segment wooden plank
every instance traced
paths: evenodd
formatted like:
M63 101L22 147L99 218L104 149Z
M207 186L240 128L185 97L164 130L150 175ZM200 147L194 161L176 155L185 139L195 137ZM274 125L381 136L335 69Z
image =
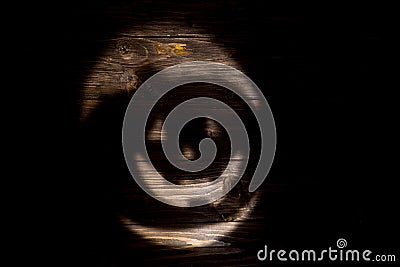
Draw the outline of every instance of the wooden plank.
M96 106L93 101L89 102L86 100L98 100L97 104L101 104L101 99L117 95L121 95L127 102L130 96L140 85L144 81L152 75L165 68L179 63L198 60L207 60L224 63L240 69L240 67L231 56L234 51L227 48L214 42L209 38L145 38L119 37L105 42L104 52L94 64L90 73L83 83L81 91L81 119L85 119Z
M351 166L359 154L354 145L364 133L353 126L363 114L351 105L361 102L360 97L369 85L365 77L375 75L383 65L377 60L386 46L364 45L370 41L357 36L376 36L369 26L361 30L362 12L328 15L324 13L303 12L296 8L283 11L264 6L263 2L228 1L203 1L184 3L180 1L125 1L113 4L106 3L90 4L85 8L77 5L69 42L75 45L70 55L75 57L69 74L76 79L79 128L79 173L74 178L80 195L78 224L85 224L77 236L87 241L81 245L83 253L97 266L245 266L260 265L255 253L266 244L290 248L309 245L315 249L315 240L320 241L323 246L343 234L369 237L371 227L365 222L370 212L354 192L359 190L356 177L365 180L359 169L348 171L337 165ZM153 74L167 67L192 60L208 60L233 66L249 75L262 89L277 116L279 136L277 160L263 188L250 195L247 190L249 179L258 159L256 149L252 152L246 177L225 197L207 206L195 208L176 208L156 201L140 189L130 176L125 164L121 147L121 125L126 106L138 87ZM218 176L225 167L229 156L226 152L199 178L171 169L165 162L159 144L161 124L169 110L189 96L199 96L203 94L223 100L245 118L251 132L258 130L245 106L233 96L218 88L204 85L182 87L183 93L176 92L163 101L151 119L147 133L149 147L155 150L151 158L163 174L175 183L208 181ZM205 135L204 128L189 131L182 140L188 148L188 153L196 154L197 139ZM221 129L217 125L215 129L223 151L228 150ZM260 145L256 134L252 134L251 139L254 148ZM364 60L363 73L359 73L358 60ZM371 204L370 194L365 193L363 200ZM361 81L362 93L354 91ZM347 133L353 134L349 139Z
M245 234L255 230L255 225L260 225L265 218L251 213L258 202L259 193L250 195L247 190L249 180L248 176L226 196L210 205L196 208L182 209L163 204L146 195L133 181L125 171L121 178L114 197L113 205L121 226L127 231L122 239L125 239L127 255L133 255L138 248L148 251L157 248L165 247L190 251L181 255L172 255L168 253L164 256L145 260L146 264L158 265L162 266L169 263L192 264L194 258L220 255L241 254L244 250L236 245L247 239ZM97 133L98 123L106 123L110 119L99 117L96 112L106 103L113 109L119 110L118 121L122 118L123 112L131 96L142 82L160 70L179 63L196 60L207 60L223 63L243 70L234 57L235 50L215 42L210 36L187 32L175 28L169 24L168 29L182 33L186 37L165 37L165 35L154 36L163 32L163 26L157 24L136 32L123 33L112 39L104 41L104 50L93 64L81 88L81 110L80 119L90 138L89 142L95 142L92 135ZM185 87L168 97L156 110L153 121L162 120L170 109L189 97L205 95L223 100L243 116L249 115L249 109L225 90L208 85L195 85ZM160 153L152 153L153 164L163 167L163 174L178 183L187 182L202 182L217 178L221 174L230 155L219 157L212 167L198 175L189 175L182 172L174 172L173 168L165 168L165 160ZM160 129L152 128L150 122L149 142L149 150L159 151ZM251 161L256 163L257 159L253 154ZM212 130L217 133L220 131L219 126ZM192 142L189 135L185 143ZM106 109L101 116L108 116ZM224 151L230 147L220 147ZM151 175L147 182L152 183ZM122 169L125 163L120 162ZM196 247L200 250L189 250ZM92 153L89 148L88 155ZM232 261L237 263L237 258ZM213 136L218 139L218 135Z

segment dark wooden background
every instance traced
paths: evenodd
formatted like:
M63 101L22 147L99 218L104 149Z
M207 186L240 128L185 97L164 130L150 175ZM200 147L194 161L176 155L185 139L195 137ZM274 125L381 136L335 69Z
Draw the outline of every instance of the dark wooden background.
M58 156L64 161L55 165L53 195L61 199L60 205L51 211L60 215L57 223L48 223L61 246L59 261L74 266L240 266L259 265L256 254L265 244L276 249L321 249L335 245L337 238L345 238L353 248L365 248L394 253L395 246L395 176L388 170L393 161L384 148L388 147L382 135L388 122L385 111L376 109L376 103L386 106L387 97L382 90L390 86L386 77L391 68L388 64L388 38L393 35L391 18L382 6L275 5L252 1L104 1L62 2L53 14L61 23L53 34L62 36L60 41L48 42L60 78L53 86L57 96L53 103L60 111L57 115L62 125L55 135L64 141L63 147L69 156ZM204 207L185 209L170 207L154 200L141 191L130 176L123 159L121 143L121 124L127 103L137 87L151 75L168 66L191 60L208 60L226 63L243 71L260 87L267 99L275 116L278 139L276 158L268 178L256 194L248 194L245 178L225 199ZM245 107L223 89L194 85L183 89L184 93L171 94L164 104L172 105L200 89L228 101L246 116ZM205 175L206 179L215 177L225 165L223 156ZM203 121L194 126L196 139L206 136L208 131ZM257 158L257 132L252 140L252 159ZM255 169L252 160L246 178ZM250 128L255 129L253 120L249 117ZM189 130L187 136L194 136Z

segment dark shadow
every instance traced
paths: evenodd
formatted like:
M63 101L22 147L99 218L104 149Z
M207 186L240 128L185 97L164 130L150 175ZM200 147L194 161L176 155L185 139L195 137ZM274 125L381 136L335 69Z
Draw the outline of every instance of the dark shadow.
M244 177L239 185L233 189L227 197L228 206L224 207L223 202L219 204L220 214L216 207L210 205L201 207L184 209L163 204L151 198L141 189L137 185L132 178L128 170L123 156L121 140L121 130L123 118L129 98L125 95L116 95L110 98L103 99L103 103L93 112L88 120L83 124L81 132L81 161L80 174L83 178L81 182L87 185L87 192L99 192L99 197L107 197L105 201L111 209L141 224L162 227L166 224L179 228L190 227L188 223L203 222L214 222L223 221L228 218L235 219L235 212L245 205L250 196L247 190L249 179L255 168L260 148L255 145L260 138L259 133L255 127L255 118L251 119L250 110L243 108L239 113L241 117L247 115L247 125L253 121L250 137L254 142L251 149L250 161ZM229 139L223 128L217 124L215 128L222 134L218 136L211 136L216 142L219 152L217 160L204 170L195 174L181 171L171 165L162 153L161 140L147 142L149 156L157 169L167 180L175 177L176 180L170 180L178 184L184 181L191 183L204 181L210 181L217 178L223 171L229 158ZM151 125L154 116L163 118L176 104L188 97L186 94L181 100L174 91L178 92L181 88L177 88L163 98L155 108L147 123ZM183 130L181 135L182 143L196 148L200 140L207 136L204 130L208 127L202 127L202 120L197 120L197 125L194 120L192 129ZM231 98L228 102L234 101L238 107L237 99ZM180 222L174 223L178 214ZM205 88L204 95L210 95ZM238 205L234 210L230 205ZM171 102L171 93L173 98L176 102ZM219 98L226 98L223 93ZM89 199L99 199L96 197L89 197ZM201 85L194 88L200 89Z
M257 153L252 153L250 162L244 177L235 188L216 205L209 205L191 208L182 208L170 206L162 203L147 195L133 180L126 166L122 151L121 136L122 121L129 98L125 95L116 95L112 97L103 99L103 103L93 112L88 120L82 125L79 146L79 172L76 179L76 186L81 194L74 197L79 199L79 208L82 213L78 221L91 250L98 257L117 254L128 248L123 244L129 240L138 239L134 243L140 247L154 247L155 244L145 240L131 232L126 230L120 220L122 216L144 226L181 229L198 224L215 224L235 219L236 213L247 205L251 196L247 190L250 176L255 168ZM207 170L203 171L201 177L207 175L214 179L224 168L225 164L218 162L209 167L213 171ZM194 132L182 133L184 137L186 133L196 137L182 141L192 146L196 146L200 137L205 136L202 131ZM167 160L158 160L159 164L155 166L163 170L166 179L177 172L165 167ZM146 251L138 254L135 250L136 259L151 257L151 251ZM151 156L159 155L162 148L155 149L154 144L148 148ZM182 173L183 179L193 183L194 175L186 176ZM259 139L259 134L252 134L253 140ZM171 103L168 95L164 101ZM162 112L167 111L168 107L163 106ZM216 143L221 146L221 139ZM200 130L201 124L196 126ZM242 109L241 115L245 114ZM228 101L237 101L232 99ZM156 146L160 146L159 142Z
M129 96L120 94L105 99L84 124L79 122L80 88L108 40L117 32L127 26L128 18L139 18L135 23L144 23L177 14L183 14L188 27L199 27L216 36L213 41L230 47L236 52L232 55L264 93L274 113L278 134L278 146L275 161L268 179L261 188L265 193L253 216L259 224L245 233L235 233L243 242L237 245L247 252L235 256L239 260L254 257L254 253L266 243L289 249L302 247L315 248L333 245L337 238L346 237L356 245L390 247L394 239L385 244L395 226L393 202L391 173L374 167L378 149L370 144L378 131L371 126L370 117L379 120L371 109L377 87L381 88L387 67L381 55L385 50L381 28L385 28L383 15L374 21L365 13L352 11L346 7L315 12L316 7L310 8L265 6L263 1L201 1L180 3L181 1L91 1L83 3L67 3L63 15L65 19L62 30L61 59L65 78L59 83L65 99L59 100L67 117L68 133L64 135L71 154L55 174L55 179L61 180L59 188L52 189L62 194L64 203L59 209L66 227L61 227L68 244L66 251L74 255L74 265L93 266L128 266L145 264L149 258L163 256L179 257L188 253L157 246L123 228L119 220L120 214L146 225L158 227L185 227L185 222L223 221L235 217L236 210L208 206L191 209L180 209L165 205L149 197L133 181L124 162L121 145L121 124ZM246 204L248 198L246 179L228 195L241 206ZM190 265L212 253L208 251L203 255L180 263ZM143 73L156 73L149 64ZM223 265L223 259L214 256L215 261ZM256 162L252 161L249 167L249 175ZM194 141L204 136L202 131ZM213 174L218 175L223 166ZM259 242L251 242L257 236Z

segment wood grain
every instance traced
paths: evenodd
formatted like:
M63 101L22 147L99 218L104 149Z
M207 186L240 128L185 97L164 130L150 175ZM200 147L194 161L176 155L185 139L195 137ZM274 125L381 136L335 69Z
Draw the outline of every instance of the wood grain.
M117 218L122 227L127 230L125 238L132 254L139 246L142 250L160 246L171 249L189 250L181 255L159 257L156 261L144 259L146 263L157 265L182 264L193 264L194 258L243 253L243 249L233 244L243 242L247 232L255 231L255 226L261 224L263 217L257 218L253 211L257 204L260 192L250 195L247 191L250 175L257 160L257 150L253 146L254 152L251 158L252 163L243 180L231 193L219 200L204 207L185 209L173 207L159 203L142 192L125 171L114 199ZM108 40L100 40L104 45L103 51L92 64L90 71L82 84L79 104L81 108L80 118L82 125L92 131L96 124L89 126L94 117L102 123L106 123L102 117L97 118L96 112L108 101L108 105L117 106L117 110L123 111L131 97L142 82L160 70L179 63L197 60L219 62L232 66L240 70L244 70L233 56L235 50L214 40L211 35L185 26L174 24L172 20L149 22L144 26L127 27L128 31L116 32L114 37ZM160 172L168 179L175 177L172 181L179 183L199 183L217 178L225 168L229 155L220 154L212 166L198 174L179 172L170 167L166 167L167 159L162 154L160 144L160 127L153 128L152 124L163 121L169 110L184 100L192 97L205 96L218 98L229 104L243 117L251 115L245 104L227 90L208 85L189 85L181 88L161 101L157 106L149 119L148 144L153 164L161 168ZM191 148L196 147L200 139L213 132L213 138L223 142L228 136L220 136L221 126L215 124L212 129L200 125L186 137L182 137ZM219 145L219 151L229 151L229 141ZM121 172L124 163L120 162L119 170L109 170L113 172ZM213 260L214 263L229 265L231 263ZM103 115L108 117L106 109ZM128 236L137 236L133 240ZM152 184L152 176L148 181Z
M81 119L85 119L90 113L96 105L101 104L101 99L105 97L121 94L125 94L127 100L133 94L140 84L152 75L165 68L183 62L201 60L209 60L224 63L239 68L238 64L229 56L232 51L220 45L216 44L208 37L203 38L199 37L187 38L167 38L119 37L108 41L105 45L104 52L94 64L92 72L84 83L81 93L82 94L81 103Z
M374 31L374 25L360 23L366 19L361 13L338 10L333 14L305 11L296 6L282 8L238 1L167 1L118 1L112 4L107 1L74 6L65 39L68 45L70 60L68 84L76 90L74 100L78 110L74 118L79 122L76 148L77 174L71 177L74 190L70 197L77 203L76 230L74 244L84 256L83 266L247 266L260 265L255 253L266 244L275 248L325 247L344 235L354 237L354 242L367 239L375 222L361 200L371 204L375 185L366 188L366 193L356 194L367 175L361 176L359 172L365 164L354 163L364 147L359 138L365 134L356 127L362 112L354 107L367 88L379 87L381 80L372 76L383 71L375 66L382 66L379 55L372 52L385 50ZM266 183L254 194L249 194L247 187L258 158L259 144L257 125L245 105L234 96L221 88L199 84L183 87L163 99L151 116L147 131L147 143L153 152L151 156L160 173L175 183L199 183L216 178L225 167L228 156L226 137L219 126L207 127L204 121L193 125L181 136L186 156L196 158L198 140L214 132L222 154L200 177L180 172L167 164L160 149L160 125L170 109L189 97L205 95L223 100L241 115L249 128L252 151L248 168L243 179L228 195L212 204L196 208L176 208L156 201L141 190L131 178L124 161L121 145L121 126L126 106L137 88L154 73L173 65L194 60L207 60L227 64L244 72L261 88L273 111L277 123L278 141L276 160Z

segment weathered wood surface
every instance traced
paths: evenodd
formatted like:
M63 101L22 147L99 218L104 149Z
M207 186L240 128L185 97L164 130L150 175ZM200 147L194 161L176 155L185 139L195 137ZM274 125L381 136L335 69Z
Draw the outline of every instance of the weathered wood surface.
M110 169L111 178L121 172L121 182L113 198L118 222L126 229L126 238L134 256L134 248L148 249L154 246L162 246L178 249L200 248L183 257L181 264L185 265L191 262L197 257L201 256L237 254L243 252L243 248L239 248L231 243L241 242L240 232L253 231L263 218L252 213L256 206L260 192L248 194L249 170L239 185L227 196L207 206L187 209L172 207L159 203L147 196L139 189L125 169L118 143L120 139L111 141L116 147L112 154L120 159L119 169ZM155 37L158 33L163 32L163 26L157 25L155 31L143 29L138 33L139 37L125 35L105 41L104 51L94 63L91 71L82 85L80 105L81 109L80 118L84 128L88 127L89 131L103 123L107 125L111 113L118 122L113 130L100 127L99 134L103 135L102 131L113 132L116 136L122 125L121 117L132 95L141 83L158 71L170 66L187 61L206 60L224 63L243 70L231 55L233 51L217 43L205 35L196 34L189 38L173 37L167 38L163 36ZM187 98L203 96L218 98L233 107L246 122L253 122L252 129L257 131L254 119L245 104L227 90L209 85L196 85L182 86L158 103L149 119L147 132L148 150L151 158L158 171L163 174L165 178L177 183L205 182L215 179L221 174L229 160L229 138L220 126L204 122L194 123L181 137L189 157L196 157L196 147L201 138L212 136L217 143L219 152L216 161L204 171L194 174L177 170L169 164L162 152L161 141L161 124L170 110ZM260 139L255 132L249 137L253 137L253 152L250 165L253 170L257 160L257 144ZM118 110L105 109L101 116L96 113L105 103ZM162 264L165 259L161 257L153 263L153 259L145 259L150 264ZM139 236L145 243L129 238L129 236ZM270 185L269 190L279 190L280 185ZM182 25L174 31L184 32ZM153 183L152 176L148 176L148 183ZM167 258L176 260L180 257L167 256ZM94 151L88 149L88 157ZM100 121L92 124L93 118ZM89 137L89 142L93 142L93 137ZM98 161L92 167L97 168ZM109 154L107 149L102 153ZM172 25L164 26L170 29ZM249 223L250 218L255 223ZM96 142L96 146L103 145Z
M180 63L198 60L220 62L239 68L239 66L230 55L233 51L217 44L209 37L178 38L174 37L169 38L117 37L115 39L105 42L104 53L98 58L93 67L94 71L89 75L83 85L81 104L82 110L81 118L85 119L96 106L102 103L102 99L120 94L123 94L128 100L140 84L152 75L165 68ZM148 35L155 35L155 32Z
M367 77L369 72L360 71L359 66L372 66L370 62L355 62L349 57L371 50L356 45L374 38L374 32L365 27L358 30L345 13L344 22L332 22L336 16L311 15L299 10L265 8L255 3L251 5L237 1L210 1L194 3L143 1L132 3L123 0L121 3L91 3L85 6L75 6L71 12L74 22L66 27L65 38L70 47L69 84L77 88L75 98L77 109L75 119L79 121L77 150L79 171L73 179L76 188L77 213L78 245L84 266L245 266L260 265L255 254L265 245L288 248L329 245L343 235L353 233L355 242L359 242L371 224L361 227L360 218L367 220L369 211L359 207L356 212L346 204L359 202L352 192L357 186L356 167L343 174L343 168L337 168L337 157L348 167L353 163L352 153L342 155L345 148L354 146L357 134L353 121L354 113L352 105L358 96L354 84ZM159 128L163 118L169 109L187 97L205 95L223 100L245 117L251 133L252 156L245 177L226 197L209 205L196 208L177 208L160 203L147 195L135 184L126 167L121 148L121 126L126 106L140 84L158 71L175 64L193 60L208 60L227 64L244 72L257 83L267 98L275 115L278 131L277 157L269 177L261 189L252 195L247 192L248 180L257 162L259 138L254 120L244 105L225 90L214 86L198 85L185 86L167 97L152 116L148 131L148 146L153 149L152 157L154 164L162 168L166 176L176 177L175 183L208 181L218 176L226 165L227 154L222 153L211 167L198 178L167 167L159 145ZM187 144L187 157L196 157L196 140L216 131L223 152L227 146L221 127L217 125L208 128L201 122L182 136L182 142Z

